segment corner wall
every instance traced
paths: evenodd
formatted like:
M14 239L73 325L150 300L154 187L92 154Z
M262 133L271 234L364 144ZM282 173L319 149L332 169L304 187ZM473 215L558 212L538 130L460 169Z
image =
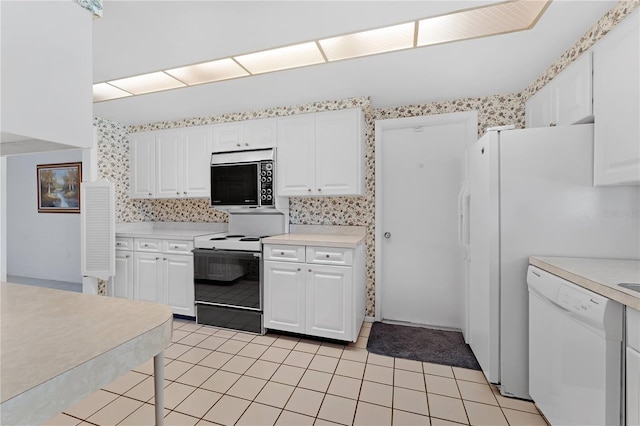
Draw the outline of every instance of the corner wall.
M37 213L37 190L36 165L41 164L76 162L82 161L82 150L71 150L38 154L10 156L6 157L6 212L7 232L6 236L7 246L7 274L26 277L78 283L82 283L80 252L80 214L62 213Z

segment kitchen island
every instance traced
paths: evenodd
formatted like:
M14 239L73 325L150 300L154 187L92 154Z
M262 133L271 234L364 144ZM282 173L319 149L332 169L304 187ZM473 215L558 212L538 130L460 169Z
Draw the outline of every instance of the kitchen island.
M0 358L0 423L4 425L25 424L40 424L154 356L156 425L163 424L163 388L164 348L170 343L172 334L172 313L169 307L151 303L75 293L65 291L1 282L0 287L0 331L1 335Z

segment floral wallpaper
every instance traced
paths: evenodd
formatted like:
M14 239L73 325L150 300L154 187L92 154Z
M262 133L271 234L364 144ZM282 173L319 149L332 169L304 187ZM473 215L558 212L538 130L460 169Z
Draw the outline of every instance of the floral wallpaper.
M365 226L367 230L366 242L367 246L367 292L366 315L375 316L375 177L374 126L375 120L409 117L476 110L478 114L478 137L489 127L515 123L517 128L524 128L524 102L640 4L640 0L632 0L620 2L570 48L541 76L522 92L477 98L469 98L447 101L378 109L372 108L369 97L350 98L285 107L278 107L257 111L231 113L208 117L198 117L126 127L102 118L95 119L98 130L99 174L116 184L116 222L165 221L196 222L227 222L226 213L210 208L207 199L151 200L135 200L129 198L129 144L127 133L212 124L224 122L283 116L356 107L362 108L365 114L366 126L365 172L366 180L366 194L361 197L290 197L290 224L354 225Z

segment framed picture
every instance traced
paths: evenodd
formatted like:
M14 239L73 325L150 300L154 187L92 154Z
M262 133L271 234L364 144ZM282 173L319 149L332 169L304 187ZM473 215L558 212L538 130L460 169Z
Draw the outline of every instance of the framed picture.
M82 177L82 162L75 163L43 164L37 166L38 213L80 213L80 184Z

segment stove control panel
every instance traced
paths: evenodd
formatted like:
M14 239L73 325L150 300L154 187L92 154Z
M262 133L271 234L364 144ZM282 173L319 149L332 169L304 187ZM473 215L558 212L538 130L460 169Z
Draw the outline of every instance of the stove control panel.
M274 165L272 161L263 161L260 165L260 179L261 205L265 206L269 206L274 205Z

